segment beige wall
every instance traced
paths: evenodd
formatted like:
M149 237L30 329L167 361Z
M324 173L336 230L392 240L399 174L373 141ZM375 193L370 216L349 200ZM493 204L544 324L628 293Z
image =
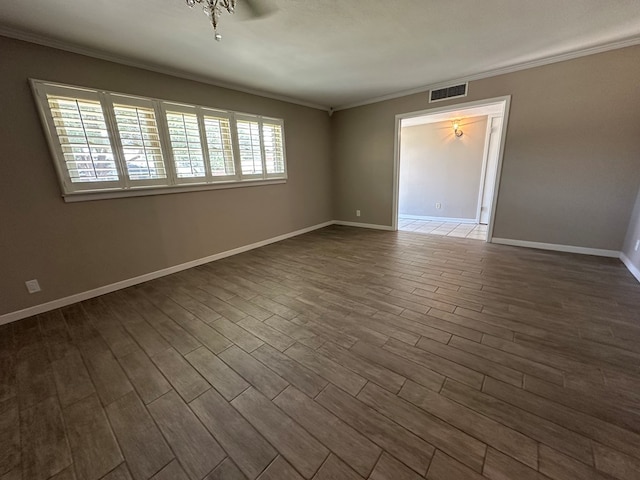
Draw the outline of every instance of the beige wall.
M640 270L640 247L637 252L634 249L636 243L640 238L640 191L639 189L634 208L631 217L623 249L623 252L637 269Z
M399 213L407 215L457 218L475 220L477 214L487 123L487 116L479 116L461 120L460 127L464 134L460 137L455 137L451 121L439 122L401 128L399 200ZM436 208L436 203L440 204L441 208Z
M326 112L216 87L0 37L0 247L0 315L105 285L332 220L329 119ZM289 179L286 184L75 203L66 203L62 200L48 149L28 83L30 77L283 118L285 122L286 146ZM40 281L43 291L33 295L27 294L24 282L34 277Z
M394 115L428 108L427 94L419 94L335 113L331 120L321 111L0 37L0 315L238 247L333 219L390 225L392 217ZM640 115L640 47L633 47L470 83L468 101L512 95L511 118L507 134L504 165L494 232L497 237L620 250L628 227L631 233L639 222L637 205L632 224L628 225L640 181L640 142L637 135ZM30 77L284 118L289 176L287 184L67 204L62 200L50 156L27 81ZM28 295L23 281L34 278L42 282L43 293ZM355 217L356 208L362 210L362 217Z
M614 250L621 250L640 180L640 141L638 137L640 116L640 47L636 46L471 82L468 96L461 101L438 102L436 106L511 95L512 99L495 223L494 236L504 238ZM392 207L395 115L431 108L426 92L365 106L336 112L331 120L334 139L334 171L335 217L340 220L385 225L392 224ZM361 209L362 217L355 218L355 209Z

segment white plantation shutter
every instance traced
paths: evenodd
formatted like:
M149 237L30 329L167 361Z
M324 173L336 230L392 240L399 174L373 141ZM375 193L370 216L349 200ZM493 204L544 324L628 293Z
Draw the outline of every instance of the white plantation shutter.
M171 144L176 175L179 179L184 178L204 178L206 175L206 170L203 151L200 134L200 128L197 115L194 113L189 113L174 111L167 111L166 116Z
M155 189L180 188L227 188L233 184L258 185L262 182L286 181L287 175L283 120L177 103L130 95L30 80L65 197L78 199L105 198L93 194L103 192L108 197L149 194ZM118 191L132 191L125 194Z
M258 120L249 119L245 117L237 118L236 123L239 155L240 159L241 172L242 176L262 175L263 171L263 162L260 133L260 129Z
M73 183L98 182L110 183L119 181L119 176L114 155L100 101L96 99L73 98L49 94L47 98L49 110L62 156L63 164L69 180Z
M267 174L285 174L284 142L282 122L271 120L263 120L262 127L265 161Z
M149 181L166 179L167 175L163 157L160 136L152 103L136 101L137 104L147 103L147 106L133 105L130 99L129 104L119 103L114 103L113 108L124 161L129 179L133 181ZM114 101L122 100L114 96Z
M212 176L235 176L235 169L232 144L231 124L229 116L216 115L216 116L204 113L204 123L209 161Z

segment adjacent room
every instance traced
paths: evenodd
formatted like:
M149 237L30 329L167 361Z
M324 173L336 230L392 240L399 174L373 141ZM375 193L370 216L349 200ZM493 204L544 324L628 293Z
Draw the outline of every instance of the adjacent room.
M426 114L403 118L400 123L399 140L400 146L398 155L399 169L398 230L429 234L487 240L489 226L499 173L501 139L507 128L504 118L507 107L507 100L494 103L490 101L474 107L463 108L459 105L442 109L435 109Z
M454 5L431 1L155 0L94 2L33 0L0 4L0 480L638 480L640 475L640 2L591 0L518 2L461 0Z

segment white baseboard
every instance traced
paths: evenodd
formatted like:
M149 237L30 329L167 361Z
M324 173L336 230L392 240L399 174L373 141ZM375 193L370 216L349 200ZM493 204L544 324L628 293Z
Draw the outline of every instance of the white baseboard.
M442 217L411 215L403 214L398 216L399 219L420 220L431 221L452 222L461 223L476 224L478 223L476 219L466 218Z
M640 269L634 265L628 257L622 252L620 252L620 258L621 260L633 276L640 282Z
M6 314L0 316L0 325L5 324L72 304L119 290L207 263L238 254L335 224L339 225L390 231L395 230L391 226L342 221L329 221L323 223L226 251L163 269L83 292ZM636 268L625 254L617 251L553 244L498 238L493 237L492 243L507 245L558 251L616 258L620 258L635 278L640 282L640 269Z
M337 225L348 226L363 228L382 230L389 231L394 231L393 227L391 226L375 224L370 224L354 222L342 221L337 220L332 223Z
M86 291L31 307L5 314L0 316L0 325L8 323L59 308L135 285L207 263L231 256L306 233L332 225L335 221L329 221L323 223L281 235L195 260L156 271Z
M530 248L563 252L582 254L614 258L620 258L620 252L615 250L598 249L576 246L557 244L553 244L520 240L500 238L492 237L491 243L513 246L525 247Z

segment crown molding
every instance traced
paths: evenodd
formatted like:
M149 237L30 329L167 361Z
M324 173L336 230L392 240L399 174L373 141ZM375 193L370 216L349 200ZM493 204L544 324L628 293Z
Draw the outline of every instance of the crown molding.
M560 62L632 46L640 45L640 36L635 36L622 40L608 43L597 46L587 48L516 64L510 66L493 69L463 77L451 79L429 85L376 97L361 101L343 105L338 107L333 107L333 112L372 104L403 97L410 95L427 92L430 90L492 77Z
M469 82L551 64L640 44L640 35L621 40L587 48L516 64L510 66L493 69L463 77L445 80L425 86L418 87L335 107L331 107L290 97L256 89L247 88L233 84L217 81L207 76L187 73L183 71L132 59L97 49L79 46L72 43L17 29L6 26L0 25L0 36L3 36L83 55L120 64L207 84L218 87L249 94L329 112L330 115L337 111L349 109L420 93L454 84Z
M79 46L68 42L0 25L0 36L3 36L23 41L70 52L116 63L198 82L222 88L294 104L324 111L330 111L329 107L295 98L276 94L265 91L243 87L238 85L217 81L207 76L189 73L175 69L141 61L110 53L97 49Z

